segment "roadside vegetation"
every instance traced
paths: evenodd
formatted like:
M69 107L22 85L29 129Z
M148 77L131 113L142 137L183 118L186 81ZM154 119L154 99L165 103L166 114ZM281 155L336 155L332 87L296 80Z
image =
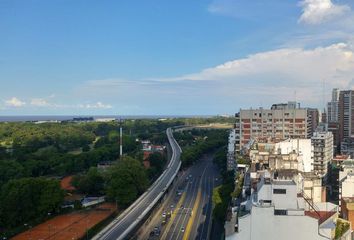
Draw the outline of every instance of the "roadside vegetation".
M175 138L178 142L183 150L181 155L182 167L188 167L201 157L201 155L215 150L227 144L227 130L214 129L210 130L200 129L193 129L188 131L183 131L174 133Z
M225 222L227 210L232 196L235 195L235 175L233 171L227 171L226 162L226 147L219 149L216 153L214 157L214 161L219 167L222 178L222 184L214 189L212 198L213 202L213 216L214 220L222 224Z

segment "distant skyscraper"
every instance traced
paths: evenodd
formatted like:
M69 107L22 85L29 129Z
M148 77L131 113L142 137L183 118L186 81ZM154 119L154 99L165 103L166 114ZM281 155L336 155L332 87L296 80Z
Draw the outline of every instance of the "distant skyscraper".
M334 88L332 91L332 97L331 101L327 103L327 110L328 116L327 114L328 120L328 122L338 122L338 108L339 94L339 90L338 88Z
M332 132L333 136L333 140L334 150L335 154L339 153L340 149L340 145L341 141L340 136L339 130L340 132L339 125L339 98L340 92L338 88L334 88L332 91L332 96L331 101L327 103L327 109L326 122L328 127L328 131ZM323 115L322 121L324 122L325 115L324 117Z
M338 111L339 133L339 141L341 145L341 150L343 154L349 153L354 156L354 140L353 142L354 134L354 90L346 90L344 91L340 91L339 98Z

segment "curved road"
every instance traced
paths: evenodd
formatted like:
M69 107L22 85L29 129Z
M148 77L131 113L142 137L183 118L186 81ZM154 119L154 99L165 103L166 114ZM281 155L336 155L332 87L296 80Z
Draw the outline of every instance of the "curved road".
M127 239L132 232L151 209L163 195L166 190L170 185L174 179L179 170L181 163L180 159L181 149L174 138L170 127L166 131L167 136L172 149L172 156L169 165L163 173L144 194L139 197L133 204L115 219L105 228L92 239L110 240L123 239Z

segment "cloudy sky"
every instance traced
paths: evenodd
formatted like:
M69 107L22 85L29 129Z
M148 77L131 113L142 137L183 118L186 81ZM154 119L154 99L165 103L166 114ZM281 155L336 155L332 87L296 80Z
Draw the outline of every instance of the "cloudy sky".
M190 114L232 114L241 108L256 107L268 107L273 103L297 100L304 106L323 108L325 102L329 100L331 88L354 89L354 0L348 0L200 0L196 1L184 0L173 1L157 0L104 1L84 0L0 0L0 115L74 114L163 115Z

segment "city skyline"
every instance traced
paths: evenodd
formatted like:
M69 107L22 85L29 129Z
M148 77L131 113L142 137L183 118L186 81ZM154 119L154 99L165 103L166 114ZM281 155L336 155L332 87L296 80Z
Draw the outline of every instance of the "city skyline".
M295 100L306 106L324 108L330 99L332 88L352 89L354 82L354 3L349 1L314 0L296 1L270 1L266 4L260 0L252 1L221 0L192 2L182 1L175 2L149 1L123 3L110 1L104 3L81 1L5 1L0 2L0 30L5 37L0 39L0 77L2 85L0 92L0 115L58 114L69 115L77 114L164 115L195 114L210 115L237 112L239 108L258 107L269 107L273 103Z

